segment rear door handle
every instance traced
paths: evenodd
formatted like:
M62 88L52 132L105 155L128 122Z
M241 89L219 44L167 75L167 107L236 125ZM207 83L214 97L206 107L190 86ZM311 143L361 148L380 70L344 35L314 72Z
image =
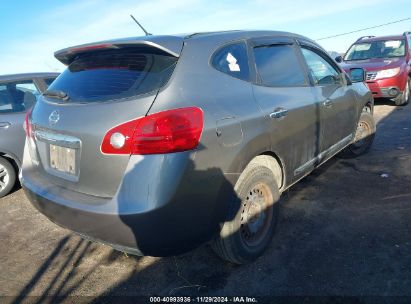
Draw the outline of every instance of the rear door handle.
M11 124L8 122L0 122L0 129L8 129L9 128Z
M331 107L333 103L330 99L326 99L323 103L324 106L327 107Z
M284 117L288 114L288 110L287 110L283 108L277 108L279 109L275 109L274 112L270 113L270 118L274 118L277 119Z

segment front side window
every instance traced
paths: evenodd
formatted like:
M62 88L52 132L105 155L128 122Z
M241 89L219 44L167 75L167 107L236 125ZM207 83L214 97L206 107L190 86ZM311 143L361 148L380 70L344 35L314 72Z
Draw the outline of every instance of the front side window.
M302 86L306 85L306 80L303 68L299 62L293 46L289 45L273 45L271 46L263 46L254 48L254 54L257 71L260 77L261 83L266 86L282 87L297 86Z
M361 43L357 43L351 46L344 58L344 60L349 61L370 59L375 58L385 58L400 57L405 56L405 40L378 40L380 41L365 42Z
M325 85L340 84L341 82L340 73L329 63L325 59L315 52L308 49L303 48L302 50L303 56L306 62L315 85Z
M218 50L213 57L212 62L213 67L218 70L233 77L247 81L248 81L250 77L248 60L247 51L245 43L237 43L225 46Z
M0 113L6 113L23 112L27 110L33 106L37 99L39 92L34 84L31 80L29 81L3 83L0 84Z

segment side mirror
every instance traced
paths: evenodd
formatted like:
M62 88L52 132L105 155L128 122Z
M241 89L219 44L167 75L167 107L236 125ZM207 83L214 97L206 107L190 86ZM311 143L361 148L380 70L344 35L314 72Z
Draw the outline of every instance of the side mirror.
M341 63L343 60L342 56L337 56L336 58L335 56L335 60L337 63Z
M364 82L366 78L365 70L361 68L354 68L350 70L350 77L352 82Z

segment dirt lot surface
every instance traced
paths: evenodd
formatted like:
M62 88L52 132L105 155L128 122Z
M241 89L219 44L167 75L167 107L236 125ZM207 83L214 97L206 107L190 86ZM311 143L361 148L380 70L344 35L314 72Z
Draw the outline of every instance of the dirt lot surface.
M315 295L364 296L380 295L411 296L411 106L395 107L386 102L379 102L375 108L375 116L378 123L377 135L372 150L366 155L354 160L333 159L294 186L283 194L280 223L273 241L266 254L252 264L244 266L235 266L219 260L207 245L181 256L166 258L140 257L127 256L106 246L86 241L68 231L53 224L31 206L21 189L0 200L0 294L8 302L18 302L31 299L36 302L51 301L57 296L59 300L70 300L70 296L76 295L89 296L86 301L100 301L104 295L251 295Z

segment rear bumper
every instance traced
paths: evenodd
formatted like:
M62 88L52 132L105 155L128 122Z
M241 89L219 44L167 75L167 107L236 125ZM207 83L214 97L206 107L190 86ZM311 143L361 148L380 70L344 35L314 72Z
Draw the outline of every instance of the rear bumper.
M53 222L63 227L71 230L85 238L109 245L118 250L137 255L144 255L142 251L137 246L135 237L130 228L126 226L124 220L128 221L125 217L132 217L132 215L103 214L69 207L52 201L30 189L24 184L23 188L32 205Z
M161 171L151 171L148 178L147 172L135 172L140 168L146 167L140 162L154 162L161 163L157 156L136 159L130 159L129 167L116 195L112 198L100 198L68 190L49 183L45 184L37 172L24 164L21 176L21 181L26 194L33 205L53 222L71 230L89 239L109 245L118 250L138 255L165 256L179 254L192 249L210 239L220 229L220 225L224 221L230 195L233 195L232 184L238 176L225 175L218 171L196 171L190 164L191 160L188 153L177 153L168 155L166 161L159 167ZM167 167L166 164L175 164Z

